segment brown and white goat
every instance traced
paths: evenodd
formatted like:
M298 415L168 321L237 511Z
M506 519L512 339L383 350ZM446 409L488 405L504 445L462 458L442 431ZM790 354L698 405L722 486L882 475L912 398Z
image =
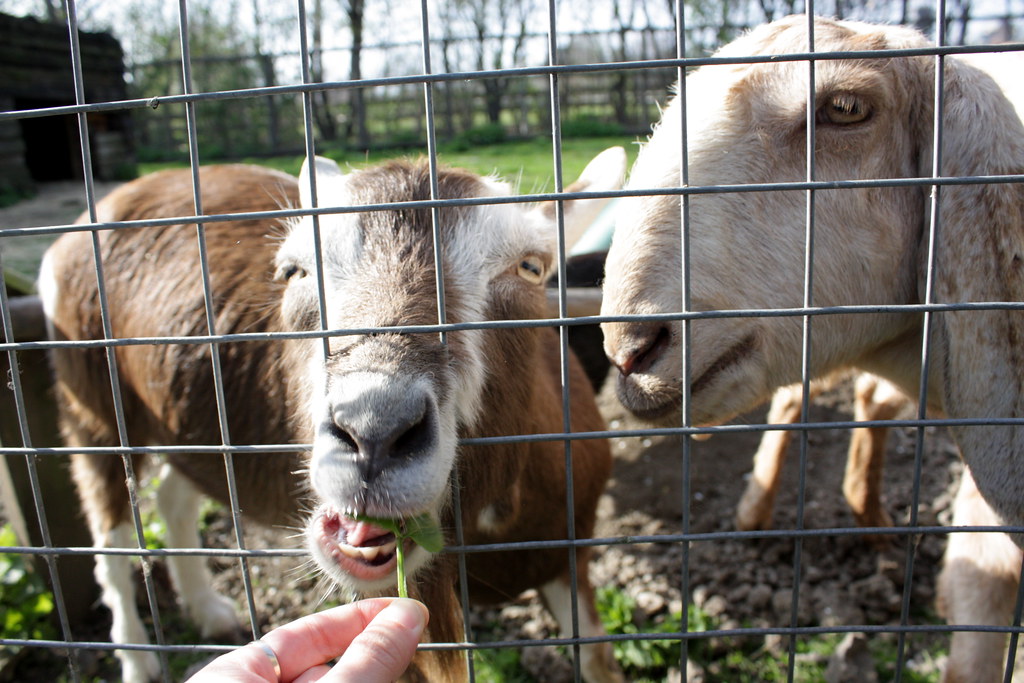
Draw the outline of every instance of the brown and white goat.
M934 303L1024 301L1020 264L1024 243L1024 184L995 182L987 184L857 186L816 191L814 203L813 306L912 304L924 301L931 201L938 201ZM814 61L815 181L918 178L931 176L936 58L878 56ZM686 77L690 187L805 181L809 68L806 61L772 60L760 63L711 64ZM691 195L688 226L690 295L693 310L785 309L802 307L807 199L802 191L763 191ZM955 418L1010 418L1024 415L1024 313L986 309L936 313L932 318L928 408ZM718 424L767 400L775 389L801 378L802 319L785 317L728 317L693 321L691 328L691 419L698 425ZM609 315L665 313L681 309L680 203L678 195L625 199L607 265L603 313ZM1024 125L993 74L954 56L943 59L942 176L991 176L1024 173ZM917 395L923 326L920 313L815 315L810 369L815 378L852 366L876 373L911 395ZM606 351L621 371L617 392L625 406L645 419L678 423L681 397L681 324L656 322L606 323ZM1007 625L1013 602L989 599L1020 568L1020 552L1000 534L953 534L947 552L941 598L952 623ZM1024 524L1024 428L1005 425L954 427L952 431L981 495L958 497L957 520L984 518L1009 524ZM757 29L718 51L718 58L806 53L811 22L818 53L927 47L927 39L911 29L792 16ZM634 165L628 188L678 187L682 105L675 100ZM957 632L947 672L947 680L992 680L1000 675L1004 637ZM985 581L955 580L970 568ZM975 552L958 552L957 546L975 543ZM1012 54L989 61L1022 61ZM1007 83L1020 82L1018 65Z
M454 526L451 486L458 481L466 544L567 539L565 448L559 441L459 447L459 438L561 432L562 423L559 345L551 327L449 331L444 344L437 333L331 334L326 356L321 338L220 343L228 440L235 444L313 443L311 455L239 453L232 458L241 512L265 524L296 524L309 509L316 509L306 529L307 544L322 571L353 596L393 592L396 560L394 535L349 515L404 518L426 513L439 521L450 544ZM437 324L432 210L396 208L321 216L320 239L327 327L334 330ZM527 211L515 203L441 208L438 212L448 323L548 317L544 283L553 266L554 222L541 210ZM283 241L270 238L278 222L259 218L207 224L206 239L216 334L319 330L317 273L311 218L293 221ZM196 234L185 220L174 226L118 229L100 233L113 337L207 334ZM124 409L124 438L137 446L222 444L207 344L121 345L115 352ZM570 581L578 584L580 636L602 635L588 576L589 549L579 548L576 576L569 576L569 549L472 553L466 557L473 600L501 601L536 586L566 634L570 631ZM64 435L72 446L117 446L120 441L104 350L61 347L52 352ZM85 232L66 234L46 252L39 288L55 340L103 338L89 234ZM272 210L291 205L311 206L307 168L301 179L250 166L203 167L199 175L205 214L224 214ZM427 163L396 162L343 175L333 162L317 159L318 206L355 206L431 199L431 179ZM156 506L168 524L168 546L195 546L199 494L227 501L225 467L221 457L170 451ZM97 547L132 547L124 466L117 456L84 453L73 456L73 473ZM463 639L455 557L414 547L407 552L411 591L430 608L429 640L447 643ZM195 215L189 172L167 170L122 186L98 205L100 222ZM237 628L232 604L212 592L202 559L172 556L168 563L186 609L208 634ZM591 535L597 502L610 471L610 452L604 440L572 443L575 536ZM114 618L112 638L116 643L148 642L135 608L128 558L99 554L96 574ZM507 185L462 171L440 169L436 180L440 198L484 198L508 195ZM570 417L573 430L604 429L588 381L570 354ZM449 649L418 654L413 669L430 680L460 680L466 677L465 657ZM619 681L609 643L582 647L582 671L590 681ZM142 681L160 674L153 653L120 650L125 680ZM593 162L612 174L586 189L614 189L620 185L625 156L620 151Z

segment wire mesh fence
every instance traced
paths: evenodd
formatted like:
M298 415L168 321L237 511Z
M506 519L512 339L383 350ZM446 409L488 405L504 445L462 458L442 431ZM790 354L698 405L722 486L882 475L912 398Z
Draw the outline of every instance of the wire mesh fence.
M562 168L564 82L595 74L605 84L618 73L675 73L708 65L882 61L865 50L850 54L798 48L777 54L694 56L683 8L674 7L674 55L633 61L570 61L563 58L555 3L541 9L547 64L460 71L439 70L429 48L441 34L426 3L405 9L416 14L420 60L408 73L322 83L313 77L304 1L297 4L298 76L286 84L208 91L195 87L187 2L178 4L180 93L105 102L86 102L75 3L66 5L76 104L0 113L0 123L66 115L76 117L87 209L81 223L0 227L0 239L81 234L101 310L96 339L46 340L19 334L20 304L4 290L1 301L15 432L1 446L27 514L16 541L1 549L5 558L37 560L53 590L54 634L17 623L4 632L0 648L51 655L73 680L112 674L87 653L158 652L163 679L181 678L181 663L232 649L196 634L173 601L163 566L169 556L210 559L245 615L244 640L338 598L327 583L307 574L294 529L256 532L232 476L241 458L288 458L315 445L281 439L239 443L233 424L241 405L222 362L259 345L320 344L329 358L347 338L384 334L449 337L482 331L550 327L560 331L560 431L462 436L460 449L497 449L544 442L564 444L566 468L573 473L575 451L598 439L610 439L617 461L591 537L577 538L572 523L555 537L477 544L460 537L461 506L475 482L456 481L445 555L458 558L461 636L423 646L424 651L463 651L471 679L498 680L513 676L496 653L519 652L523 667L555 678L580 679L580 645L611 641L628 677L814 680L826 666L854 668L851 676L938 679L951 633L993 632L1010 638L1009 654L997 666L1011 680L1020 625L1019 559L993 590L1013 613L1009 623L945 623L934 610L935 582L954 512L961 467L946 429L1020 427L1019 414L930 414L903 407L899 414L850 415L850 407L861 395L845 384L813 403L822 388L812 383L818 321L896 314L918 318L997 311L1018 315L1024 301L919 298L908 302L845 300L821 304L814 295L836 271L818 272L812 266L822 244L818 201L835 193L876 193L922 187L925 196L970 186L1021 188L1021 166L994 174L946 173L939 164L944 90L928 108L940 124L919 165L896 177L849 174L825 179L816 174L813 152L804 176L707 183L687 177L694 134L684 116L673 182L597 192L573 191ZM437 292L429 323L333 327L324 254L311 262L318 293L314 326L305 331L222 329L222 300L207 252L207 231L234 220L284 221L312 215L320 223L357 213L389 211L395 205L294 207L220 213L204 210L202 130L217 126L218 115L202 113L209 104L288 102L277 114L300 118L301 143L310 158L322 149L316 116L320 92L342 101L354 91L391 94L410 87L420 92L418 122L432 193L399 208L430 212ZM681 261L677 303L658 311L571 315L563 204L575 199L677 196L681 223L699 225L697 199L773 196L797 194L806 214L806 242L787 246L806 259L795 304L775 307L694 307L683 292L706 285L691 281L689 232L670 245ZM800 358L790 361L804 388L763 419L749 412L727 423L693 419L702 399L682 389L681 408L656 427L619 406L613 385L624 371L615 370L598 397L608 430L573 429L567 331L598 323L651 323L689 340L692 325L731 320L800 321ZM448 210L556 201L556 312L544 319L506 320L460 319L441 265L441 215ZM554 191L510 197L440 198L437 132L453 123L437 100L447 85L486 79L532 84L535 98L521 108L549 132ZM128 110L153 119L170 106L182 109L193 212L112 220L100 207L93 176L91 116ZM200 293L200 319L186 335L173 326L115 335L105 293L113 279L140 289L144 275L104 256L104 241L118 234L151 234L185 225L198 255L186 290ZM579 548L593 548L591 575L607 634L584 633L579 585L570 581L569 620L555 625L540 605L551 598L509 596L511 607L470 609L468 561L482 553L563 551L571 568ZM207 406L213 437L141 444L128 436L139 407L126 401L120 378L129 348L182 352L209 372L209 382L189 390ZM215 458L227 478L227 507L207 514L206 548L158 547L149 510L155 485L134 468L140 456L161 456L167 461L194 454ZM36 423L34 394L48 390L48 369L28 360L35 351L88 351L108 393L116 432L107 444L43 446L53 426ZM69 523L74 492L52 488L49 469L63 469L73 453L114 460L131 494L130 533L103 547L57 541ZM85 624L73 615L78 583L66 569L87 573L98 558L128 558L143 574L140 606L152 643L110 642L108 624ZM885 517L852 520L838 495L848 430L866 427L896 431L886 469ZM799 464L786 470L776 506L738 530L732 517L753 452L789 435L799 440ZM884 60L930 59L939 64L969 53L1021 53L1021 43L951 45L944 32L953 13L936 3L932 46L885 49ZM822 150L817 107L802 103L809 111L795 136L808 151ZM699 387L688 340L680 351L682 387ZM870 663L855 664L856 634L867 634ZM555 501L573 519L574 476L568 475L565 500ZM919 230L935 236L943 214L934 208ZM927 369L936 340L916 340ZM992 533L988 522L974 520L957 530ZM815 71L809 65L808 98L815 105ZM762 241L749 235L752 266ZM1020 32L1009 9L1004 24ZM17 500L3 500L8 519Z

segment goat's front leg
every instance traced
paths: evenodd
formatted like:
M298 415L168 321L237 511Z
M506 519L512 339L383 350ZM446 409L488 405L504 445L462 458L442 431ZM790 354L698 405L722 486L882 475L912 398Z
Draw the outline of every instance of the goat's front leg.
M737 506L736 527L743 531L771 528L771 518L785 456L793 433L789 430L765 431L755 456L752 475ZM800 384L779 388L774 394L766 419L769 424L787 425L796 423L800 419L803 393Z
M203 557L172 555L167 558L168 568L175 587L187 613L199 627L204 639L220 636L235 636L241 632L232 602L212 589L212 576ZM164 464L161 473L161 482L156 495L157 510L166 524L168 546L172 548L198 548L201 544L198 532L199 515L202 496L186 477L170 464Z
M585 638L606 636L606 632L598 615L594 590L589 580L589 549L581 549L577 554L577 588L579 637ZM580 672L586 683L620 683L625 680L614 658L612 646L610 641L580 646ZM540 592L545 604L559 626L561 635L566 638L572 636L572 596L568 573L541 586Z
M72 459L72 472L94 544L97 549L122 548L138 548L129 518L129 499L122 459L110 456L77 454ZM96 553L94 574L101 591L101 601L112 614L111 641L116 644L150 644L148 633L137 611L133 574L133 561L130 556ZM160 661L154 653L142 650L118 649L115 653L122 666L122 680L128 683L145 683L159 678L161 671ZM82 446L117 444L109 435L84 435L84 429L79 429L77 423L64 424L66 438L70 445ZM137 472L141 469L141 460L137 459L132 463Z
M893 525L893 521L881 502L881 482L885 456L885 450L889 429L885 427L853 428L843 483L844 494L859 527L884 527ZM859 422L894 419L910 400L905 395L888 382L868 373L863 373L857 379L855 385L854 419ZM884 537L871 537L871 541L877 544L884 543Z
M133 576L132 560L126 556L97 554L95 564L95 577L101 589L101 601L110 609L112 616L111 641L120 644L146 644L150 642L146 629L137 612ZM161 667L157 656L151 652L125 649L116 651L116 656L121 663L123 680L127 683L145 683L160 678ZM97 528L92 529L96 548L134 548L134 536L129 523L122 523L105 532Z
M1023 554L1006 534L994 532L950 533L938 583L938 601L940 610L949 624L1007 626L1010 622L1017 592ZM1003 680L1007 635L1003 633L954 632L942 683L985 683ZM1003 523L983 499L977 489L969 470L965 469L954 505L953 526L981 526L998 525Z

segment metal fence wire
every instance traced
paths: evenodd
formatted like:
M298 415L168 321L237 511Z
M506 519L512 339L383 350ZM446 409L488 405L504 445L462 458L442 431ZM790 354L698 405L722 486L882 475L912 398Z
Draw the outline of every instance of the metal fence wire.
M568 375L566 329L623 320L682 321L686 338L694 321L722 318L798 317L803 321L803 390L799 421L788 426L749 419L718 426L693 426L686 407L679 426L650 428L617 413L607 432L576 432L569 427L569 389L563 389L564 432L466 439L462 445L484 446L544 440L563 442L568 456L580 440L610 438L617 450L635 449L638 458L615 466L646 470L642 476L620 477L613 486L643 486L631 496L658 499L680 515L673 526L651 522L620 506L607 514L625 520L612 535L474 546L453 535L444 551L459 556L465 639L427 644L422 648L489 652L557 646L573 651L594 640L570 631L507 629L488 636L487 617L469 610L465 557L473 552L562 547L574 562L573 548L589 546L622 559L618 571L649 587L620 624L598 639L649 653L655 645L678 645L656 675L704 676L704 681L770 678L766 668L755 674L743 661L775 653L778 679L802 680L801 666L815 659L807 644L825 642L832 648L851 634L867 633L873 657L883 657L874 643L889 643L885 662L875 666L897 681L913 672L937 678L938 665L927 665L955 631L988 631L1011 636L1004 678L1012 679L1021 619L1022 594L1014 594L1014 621L1006 626L948 625L936 616L929 601L941 547L952 530L921 490L925 480L950 503L948 478L954 455L938 428L954 425L1021 425L1024 416L980 416L957 420L925 416L923 408L907 419L855 421L842 409L822 412L813 407L810 368L813 322L822 316L903 313L927 317L944 311L993 310L1024 311L1024 302L817 306L811 295L816 194L824 191L915 186L940 189L965 184L1024 182L1024 176L946 177L935 166L926 177L817 180L811 159L804 180L729 186L690 185L686 142L679 151L683 174L675 187L593 193L564 191L559 80L575 75L670 68L682 80L688 70L708 64L844 59L844 55L809 52L768 57L691 56L684 22L690 15L680 3L674 5L676 57L632 62L564 63L560 60L556 2L547 0L547 65L444 73L431 62L430 8L426 0L402 10L420 13L421 72L353 81L313 82L310 72L305 1L297 0L302 82L232 91L199 92L193 87L188 2L179 0L182 93L163 97L97 103L85 101L75 1L65 5L77 97L75 105L0 112L0 123L71 114L77 118L89 222L39 227L1 226L0 239L90 231L104 326L102 339L82 341L30 341L15 339L13 306L6 290L0 291L4 344L21 442L0 447L9 463L26 471L41 543L0 547L4 555L41 560L52 588L59 635L51 637L5 631L0 648L50 652L66 660L67 676L75 681L92 676L82 657L90 651L145 650L161 654L164 678L174 679L169 660L183 654L217 654L234 648L183 634L182 621L160 596L159 561L172 555L208 558L222 569L238 566L251 639L295 615L267 614L262 595L291 591L303 572L277 574L283 566L301 566L307 552L297 547L251 547L234 487L220 548L147 548L144 481L132 471L132 456L198 452L222 458L230 475L235 457L259 453L291 453L310 444L245 444L231 440L219 348L232 344L303 338L324 339L382 331L446 334L465 330L549 325L561 331L563 386ZM196 109L205 102L290 97L301 101L307 157L317 154L314 93L415 85L421 88L427 154L436 195L438 159L434 94L439 84L489 78L525 79L547 78L554 191L506 198L426 200L401 207L431 209L435 223L442 207L599 197L679 195L686 225L692 197L705 194L803 192L807 208L805 296L800 307L765 310L691 310L687 294L676 312L644 316L567 316L565 278L559 282L559 315L549 320L448 323L440 267L437 325L330 330L321 297L319 331L219 334L205 251L196 277L203 280L207 330L203 335L114 338L103 290L118 264L100 259L99 233L194 224L202 246L205 226L228 220L330 215L355 208L288 209L226 216L203 213ZM185 107L196 216L108 222L98 213L90 150L90 114L134 110L141 115L172 105ZM129 443L114 349L139 345L195 345L208 347L222 441L203 445ZM41 435L31 433L20 356L26 352L60 348L104 349L121 443L105 448L35 447ZM816 511L835 492L821 492L812 452L845 437L844 430L863 426L895 428L914 477L889 484L902 512L895 526L867 529L817 522ZM67 547L53 543L51 531L66 521L50 516L37 469L43 462L64 461L78 451L122 459L127 471L136 544L131 547ZM701 460L701 447L689 436L750 437L735 448L745 448L766 433L793 434L799 442L799 465L776 529L737 531L729 519L700 517L719 472L736 479L721 459ZM102 555L135 557L141 567L153 644L111 644L104 633L73 624L65 603L70 587L58 568L70 558ZM939 63L961 53L1024 50L1022 43L947 45L942 36L949 14L943 0L935 0L935 46L887 51L887 59L926 55ZM850 596L821 597L813 588L825 575L852 591L881 591L892 604L880 610L835 608L830 620L807 605L848 600ZM886 567L867 577L843 575L841 564L866 556ZM770 617L729 619L728 601L758 603ZM469 655L470 679L488 680L494 670ZM303 583L302 608L309 612L319 605L317 590ZM867 534L899 541L883 552L864 544ZM656 460L637 444L670 449L672 455ZM926 334L921 362L927 377L933 343ZM622 578L595 571L597 586ZM555 675L581 680L578 667ZM558 273L565 274L565 251L560 244ZM684 351L684 386L689 386L688 351ZM808 126L807 151L814 151L813 126ZM674 623L665 616L675 612L691 616ZM808 1L806 12L829 11ZM684 292L689 292L689 267L684 267ZM943 91L938 88L936 109L941 112ZM573 510L571 478L566 509ZM379 211L395 204L358 208ZM580 609L574 583L573 611Z

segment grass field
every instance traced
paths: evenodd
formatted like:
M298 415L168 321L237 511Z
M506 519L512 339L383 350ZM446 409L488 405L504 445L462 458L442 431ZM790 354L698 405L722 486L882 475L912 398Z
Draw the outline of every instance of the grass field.
M494 174L510 181L517 182L520 192L544 192L554 190L554 164L551 140L544 138L530 140L475 146L467 150L454 146L440 146L438 152L439 161L445 165L465 168L482 175ZM562 141L563 184L567 184L573 181L593 157L606 148L618 145L625 147L631 163L635 160L638 147L633 137L610 137L566 139ZM421 156L427 154L424 149L394 149L364 154L327 149L317 153L339 162L343 167L358 168L392 158ZM302 155L267 158L246 158L245 162L274 168L297 176L303 160ZM185 162L140 164L140 175L166 168L185 166Z

